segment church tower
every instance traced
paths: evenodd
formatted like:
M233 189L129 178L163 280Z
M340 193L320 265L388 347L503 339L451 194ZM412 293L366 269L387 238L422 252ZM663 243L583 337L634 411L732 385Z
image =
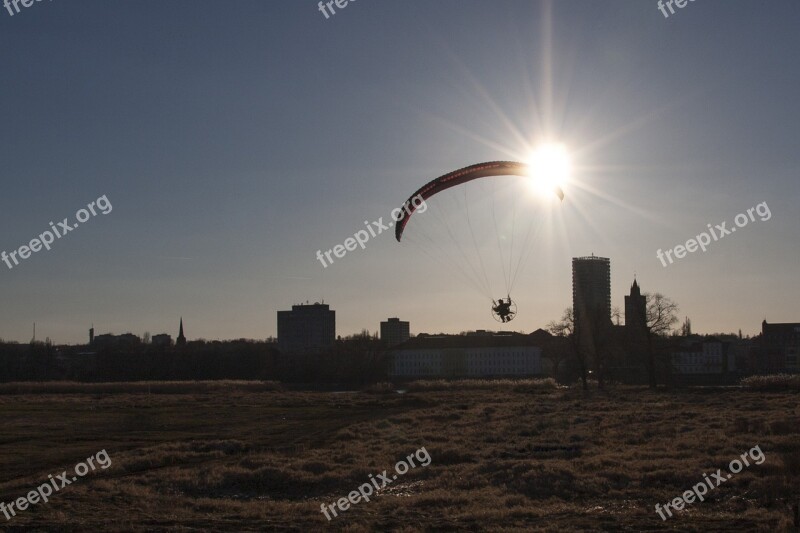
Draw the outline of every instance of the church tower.
M182 316L180 320L180 325L179 334L176 341L176 345L179 346L184 346L186 343L186 339L184 333L182 318Z
M635 336L641 333L646 327L646 300L645 296L641 294L640 288L635 278L630 290L630 295L625 296L625 326L629 336Z
M646 337L647 329L647 300L639 287L639 283L633 277L633 285L631 285L631 294L625 297L625 335L629 342L640 342Z

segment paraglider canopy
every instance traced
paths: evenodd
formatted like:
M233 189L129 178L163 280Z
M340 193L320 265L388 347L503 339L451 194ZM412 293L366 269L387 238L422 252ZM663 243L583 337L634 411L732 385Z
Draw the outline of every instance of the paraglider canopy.
M530 177L537 167L553 162L553 154L545 153L537 157L535 153L531 164L508 161L498 161L481 163L460 169L441 176L429 182L412 194L400 209L402 212L395 228L396 241L400 242L407 223L420 204L419 199L425 200L440 192L476 179L499 176L521 176ZM553 183L551 189L563 202L564 194L560 186Z

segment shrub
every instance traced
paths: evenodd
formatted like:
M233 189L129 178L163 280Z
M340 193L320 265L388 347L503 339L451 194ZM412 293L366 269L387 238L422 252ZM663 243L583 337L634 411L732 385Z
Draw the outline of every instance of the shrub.
M375 394L392 394L396 393L397 388L391 383L387 382L379 382L368 386L363 389L364 392Z

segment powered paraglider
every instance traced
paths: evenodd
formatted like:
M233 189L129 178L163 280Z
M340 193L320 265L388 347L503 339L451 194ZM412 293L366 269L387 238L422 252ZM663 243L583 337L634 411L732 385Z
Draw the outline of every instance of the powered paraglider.
M428 218L438 218L443 232L455 243L451 246L425 233L434 225L427 222L416 224L412 235L417 233L433 253L446 254L448 248L460 258L448 257L452 270L461 274L490 299L493 317L499 322L506 323L514 319L518 309L509 295L524 259L531 255L530 236L537 222L535 205L529 203L518 217L516 205L523 195L512 186L511 190L506 190L506 198L511 200L512 208L501 209L499 218L495 210L496 185L492 179L491 187L481 186L477 195L471 192L472 200L467 200L467 189L463 190L463 208L457 208L452 216L445 213L424 216ZM480 184L482 178L512 176L532 179L530 165L512 161L496 161L476 164L443 175L427 183L410 196L397 212L395 231L396 240L400 242L413 215L423 203L446 190L473 182ZM497 250L491 253L489 257L481 257L489 246L480 232L482 224L474 225L470 211L476 211L475 200L477 196L478 212L486 218L490 212L497 241ZM501 262L506 285L507 298L495 301L486 267L491 261ZM522 244L515 244L514 232L527 223L528 231ZM466 253L470 239L475 248L477 260L470 260ZM555 184L550 190L563 202L565 192ZM455 235L461 227L471 238L459 242ZM459 195L443 195L449 198L441 200L441 205L457 200ZM460 216L466 218L466 225L454 222Z

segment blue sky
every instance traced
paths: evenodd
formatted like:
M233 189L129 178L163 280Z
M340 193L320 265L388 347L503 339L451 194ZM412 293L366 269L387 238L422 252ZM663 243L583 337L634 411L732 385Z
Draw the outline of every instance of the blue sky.
M635 273L644 289L672 296L698 331L759 331L761 320L798 321L798 205L800 65L796 61L800 4L794 1L701 0L665 19L651 0L467 1L357 1L327 20L312 1L39 1L14 16L0 10L0 61L2 194L0 198L0 250L12 251L104 194L114 206L10 270L0 262L0 338L27 341L34 321L38 337L65 343L83 342L92 323L100 333L177 333L178 318L183 315L188 338L263 338L276 333L276 311L300 302L324 299L337 311L337 334L351 334L393 315L411 321L412 333L496 327L484 298L425 255L384 233L324 270L315 257L398 206L421 184L447 171L482 161L522 157L541 139L555 139L569 147L575 168L553 232L538 241L512 295L521 309L513 327L524 332L541 327L571 304L570 258L592 253L612 258L612 304L620 307ZM671 247L763 201L773 214L664 269L654 253ZM409 227L431 223L422 213Z

